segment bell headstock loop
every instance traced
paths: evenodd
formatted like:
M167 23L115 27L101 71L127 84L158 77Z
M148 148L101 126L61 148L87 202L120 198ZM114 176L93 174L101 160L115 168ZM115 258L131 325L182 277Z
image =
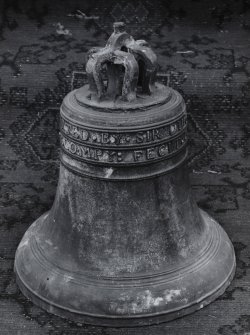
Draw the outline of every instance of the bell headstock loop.
M115 22L113 26L114 30L107 42L106 46L102 48L92 48L88 53L87 58L86 71L88 76L89 84L89 89L91 93L91 99L99 101L102 100L109 100L114 101L118 99L131 102L136 99L136 93L151 95L154 86L157 67L157 58L154 52L148 46L146 41L142 40L136 40L125 31L125 24L122 22Z

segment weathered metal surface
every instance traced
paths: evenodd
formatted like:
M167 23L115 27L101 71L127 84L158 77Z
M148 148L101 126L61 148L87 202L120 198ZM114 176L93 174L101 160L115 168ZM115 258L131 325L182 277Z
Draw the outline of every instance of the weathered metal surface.
M126 326L149 324L173 319L203 307L224 292L232 279L235 269L235 258L232 244L223 229L207 214L199 209L192 199L185 162L187 141L186 134L186 108L183 99L179 93L154 82L156 63L155 54L142 42L135 41L124 30L124 26L120 23L114 25L115 29L105 48L91 50L87 67L90 84L68 94L65 98L61 108L61 167L56 197L52 209L37 220L25 234L16 252L15 267L18 283L23 293L38 305L55 314L78 321L103 325ZM106 76L101 73L107 61ZM122 76L121 63L125 67L124 78Z
M144 40L139 40L135 41L129 34L125 32L125 26L123 22L118 22L114 24L114 31L104 48L95 48L90 50L88 54L89 58L86 67L86 71L88 75L92 100L94 97L101 101L105 98L115 98L120 96L121 99L127 101L132 101L136 99L136 92L137 86L140 86L142 93L151 94L154 85L157 66L157 58L153 51L149 48ZM107 65L107 89L105 86L102 71L102 66Z

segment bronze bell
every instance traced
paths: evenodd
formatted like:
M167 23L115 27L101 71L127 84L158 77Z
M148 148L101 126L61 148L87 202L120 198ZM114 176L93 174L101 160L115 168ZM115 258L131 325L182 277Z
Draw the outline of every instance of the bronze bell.
M157 66L156 56L144 40L134 40L125 30L124 23L114 23L114 31L104 48L95 48L89 52L86 68L89 84L69 93L65 98L61 107L60 137L61 141L61 161L59 181L55 200L52 209L37 219L25 234L16 252L15 269L18 284L22 292L36 304L54 314L80 322L110 326L127 326L146 325L170 320L192 312L205 306L222 294L231 281L235 271L235 257L233 247L225 231L205 212L198 208L192 198L185 161L187 153L187 122L185 102L178 92L155 81Z

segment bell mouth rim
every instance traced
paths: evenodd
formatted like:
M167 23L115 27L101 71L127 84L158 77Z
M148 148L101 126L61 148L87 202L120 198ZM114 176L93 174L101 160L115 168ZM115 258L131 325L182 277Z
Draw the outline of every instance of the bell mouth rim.
M101 314L97 312L93 312L84 311L65 304L56 302L56 300L46 298L34 291L20 273L20 258L16 256L14 270L16 274L18 286L25 296L29 298L39 306L48 311L61 317L67 318L74 321L97 325L123 327L131 327L143 325L149 325L172 320L193 312L204 307L220 296L224 292L231 282L235 273L236 262L232 244L222 227L205 212L201 211L202 214L213 229L218 229L220 236L218 248L214 255L197 270L186 274L184 273L182 277L182 283L188 283L184 291L191 287L192 291L189 300L184 297L173 304L171 301L155 311L147 311L135 314L126 313L121 315L109 312L108 314ZM151 290L156 294L157 290L163 286L168 289L175 287L183 287L178 285L175 278L171 282L163 283L152 283ZM111 287L107 288L103 286L92 285L95 290L102 290L108 297ZM204 268L206 274L203 285L197 282ZM217 255L221 255L222 259L217 262ZM202 294L196 292L203 286ZM213 270L217 277L215 279L211 273ZM124 287L125 291L128 292L131 288ZM91 286L91 284L86 284L81 287ZM114 290L119 293L119 289L115 288ZM16 259L19 258L19 267ZM143 288L145 292L145 286L138 288ZM211 283L211 278L215 281Z
M223 294L231 283L234 277L236 269L236 263L234 258L234 262L232 265L231 270L228 276L220 286L215 288L214 291L208 293L197 301L192 302L187 305L178 307L169 311L164 311L157 313L151 313L140 315L121 316L117 315L100 315L77 311L73 309L65 308L44 298L33 291L23 282L15 267L14 270L16 277L16 281L21 292L29 299L37 305L48 312L65 319L90 325L99 326L115 327L122 328L120 327L129 328L134 327L155 325L161 323L171 321L182 317L204 308Z
M223 294L234 278L236 266L236 261L232 266L230 274L228 276L220 286L215 288L214 291L208 293L196 302L192 302L184 306L178 307L167 312L151 313L140 315L131 315L129 316L93 314L85 312L83 313L77 310L68 308L64 308L60 305L52 302L33 291L26 285L24 284L15 268L16 280L21 292L29 299L36 302L37 305L45 310L58 316L64 318L77 322L80 320L74 317L72 319L72 313L80 316L82 323L91 324L91 325L123 327L127 328L145 325L152 325L173 320L192 313L201 309L208 305L213 301ZM114 320L129 322L132 324L129 325L117 325ZM104 322L96 323L97 319L110 320L105 324ZM90 318L94 321L90 322L83 319L85 316ZM147 318L151 318L150 322L147 322ZM141 321L136 321L142 318L145 322ZM49 304L49 309L45 304ZM60 313L61 310L64 313Z

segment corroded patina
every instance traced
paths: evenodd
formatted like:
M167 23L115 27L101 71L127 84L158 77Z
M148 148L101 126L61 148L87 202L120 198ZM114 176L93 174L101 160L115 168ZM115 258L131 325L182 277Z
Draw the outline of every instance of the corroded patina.
M89 51L86 69L90 85L91 97L99 100L108 99L115 99L119 96L122 100L131 101L135 100L138 86L140 87L142 93L150 94L155 81L155 76L157 68L157 59L155 54L147 45L146 41L142 40L134 40L132 36L125 31L125 26L123 22L116 22L114 25L114 31L108 41L104 48L94 48ZM107 72L107 83L106 88L102 74L102 68L105 64Z
M86 68L90 84L69 93L65 98L61 107L60 137L61 141L61 162L59 180L55 201L50 211L37 219L25 234L16 252L15 269L19 286L23 293L35 303L52 313L77 321L102 325L127 326L151 324L176 318L201 308L222 294L232 279L235 269L235 258L232 244L223 229L207 214L198 208L192 198L185 161L187 150L187 126L186 107L181 95L173 89L155 82L156 56L144 41L136 41L126 33L124 23L115 23L113 33L104 48L93 49L89 52Z

